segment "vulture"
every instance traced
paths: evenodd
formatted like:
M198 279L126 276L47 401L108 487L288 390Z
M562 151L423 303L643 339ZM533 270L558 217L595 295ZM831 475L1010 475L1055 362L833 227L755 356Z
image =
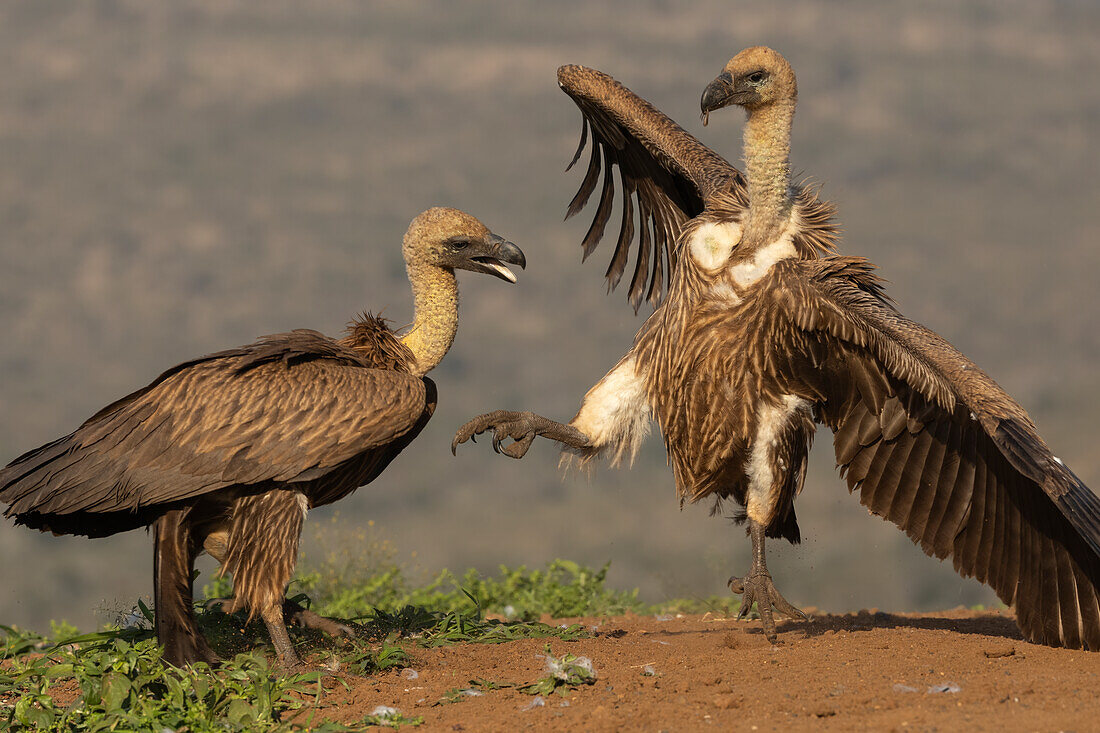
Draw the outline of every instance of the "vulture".
M154 566L155 625L164 660L173 665L219 660L195 624L192 596L193 563L199 552L208 552L233 579L234 597L226 610L244 610L263 619L282 667L300 664L285 627L288 620L334 633L352 633L350 628L283 600L295 565L301 528L308 509L334 502L373 480L421 432L436 407L436 385L425 375L441 361L454 340L458 322L458 292L455 270L462 269L517 281L505 263L526 267L521 249L491 232L473 216L451 208L432 208L415 217L403 238L403 253L415 300L415 319L405 335L392 332L383 319L365 313L351 323L345 336L336 340L309 329L263 337L251 344L187 361L164 372L147 386L103 408L73 432L22 455L0 471L0 497L14 523L53 533L102 537L152 524L155 539Z
M568 214L582 210L603 173L600 201L583 245L586 256L597 246L610 216L618 167L623 219L607 275L611 288L621 280L634 241L637 261L627 293L635 308L646 298L656 305L624 357L585 396L577 415L565 425L530 412L495 411L462 425L452 446L491 429L494 449L519 459L538 434L563 444L563 458L632 457L654 418L661 431L681 502L734 500L752 541L752 561L746 576L729 578L731 591L742 594L741 616L756 602L767 639L776 641L773 610L796 619L805 616L778 593L766 566L765 538L801 539L794 503L804 484L811 441L818 423L832 430L836 462L849 488L870 511L892 521L929 555L952 561L956 571L990 585L1004 602L1015 607L1018 625L1029 640L1054 646L1100 650L1100 499L1046 446L1026 412L984 372L938 335L903 316L892 304L868 260L836 254L834 208L809 189L792 184L789 163L790 133L797 96L796 78L786 59L771 49L754 46L737 54L701 94L702 116L734 104L748 112L743 134L744 175L642 99L605 74L576 65L558 69L559 86L578 104L584 120L578 158L591 134L593 157Z

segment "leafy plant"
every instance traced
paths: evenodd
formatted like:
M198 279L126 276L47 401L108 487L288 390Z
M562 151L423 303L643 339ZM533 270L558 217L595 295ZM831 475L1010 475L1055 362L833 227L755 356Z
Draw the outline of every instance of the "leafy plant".
M159 648L153 639L129 640L119 631L85 635L53 645L42 655L23 655L0 671L0 696L19 696L3 721L11 730L187 730L191 731L284 730L283 714L302 707L304 699L319 693L320 672L288 675L274 674L262 656L239 655L214 673L204 663L181 669L163 666ZM61 707L54 701L54 684L71 679L80 691L69 707Z
M578 657L568 653L559 658L552 656L550 646L548 643L545 647L545 654L547 661L548 675L531 684L519 687L518 691L531 695L548 695L555 692L564 696L570 689L574 689L582 685L593 685L596 680L596 673L591 661L588 657Z

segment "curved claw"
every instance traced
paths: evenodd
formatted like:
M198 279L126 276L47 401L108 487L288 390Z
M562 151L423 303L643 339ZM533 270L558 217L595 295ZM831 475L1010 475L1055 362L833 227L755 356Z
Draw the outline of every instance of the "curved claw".
M456 454L457 445L468 440L476 442L475 436L489 431L493 432L492 445L494 452L518 459L524 456L538 433L532 425L532 413L513 412L498 410L472 419L459 428L452 442L452 453ZM513 440L512 444L503 444L509 438Z
M777 637L773 613L773 609L784 616L794 619L808 620L808 616L784 598L775 587L771 577L767 572L753 572L744 578L731 576L728 581L728 586L733 593L742 595L741 605L737 618L742 619L748 614L753 604L756 604L766 638L773 644L777 642Z

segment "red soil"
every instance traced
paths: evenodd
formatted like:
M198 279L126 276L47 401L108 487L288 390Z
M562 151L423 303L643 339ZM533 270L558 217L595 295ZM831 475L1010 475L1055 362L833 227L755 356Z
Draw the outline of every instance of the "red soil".
M543 706L531 707L533 698L509 687L439 705L448 691L468 687L476 677L511 685L528 684L547 674L543 640L424 649L409 644L413 672L396 670L366 678L345 678L350 690L332 679L314 720L357 721L380 705L396 707L407 717L424 716L425 724L415 730L470 731L546 730L618 731L751 730L1100 730L1100 654L1049 648L1023 642L1009 612L978 612L959 610L933 614L888 614L864 611L858 614L818 616L809 622L781 622L778 646L767 644L758 621L705 616L633 616L579 620L597 630L593 638L570 642L551 640L552 654L590 657L598 676L595 684L547 697Z

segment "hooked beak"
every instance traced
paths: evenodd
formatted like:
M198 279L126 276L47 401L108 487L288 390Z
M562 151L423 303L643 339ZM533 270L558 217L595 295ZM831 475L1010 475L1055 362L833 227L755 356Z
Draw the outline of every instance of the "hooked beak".
M486 252L480 254L476 254L470 257L471 270L493 275L512 283L517 281L516 276L506 267L504 263L516 265L525 270L526 262L523 252L514 244L497 235L490 233L488 237Z
M700 102L701 118L704 126L708 125L710 112L729 106L733 101L734 92L732 75L728 72L723 72L704 89Z

